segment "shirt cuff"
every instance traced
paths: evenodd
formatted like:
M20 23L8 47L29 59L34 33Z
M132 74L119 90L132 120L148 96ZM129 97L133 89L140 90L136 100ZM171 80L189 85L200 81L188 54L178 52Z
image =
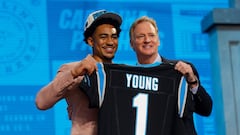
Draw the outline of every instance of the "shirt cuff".
M198 90L199 85L195 86L197 87L190 88L190 91L194 94L196 94Z

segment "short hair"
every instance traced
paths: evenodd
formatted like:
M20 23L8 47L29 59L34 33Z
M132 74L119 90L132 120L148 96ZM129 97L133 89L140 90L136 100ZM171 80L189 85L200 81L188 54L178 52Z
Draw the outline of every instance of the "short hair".
M157 33L158 31L158 29L156 21L154 19L147 16L143 16L139 18L131 25L129 33L130 40L133 35L133 33L137 25L143 22L148 22L152 24L156 30Z
M112 25L116 28L117 34L118 38L119 37L121 30L120 26L118 22L110 18L105 18L101 19L94 23L95 24L90 27L85 31L84 32L84 40L86 44L87 42L88 37L91 37L95 31L98 26L104 24L108 24Z

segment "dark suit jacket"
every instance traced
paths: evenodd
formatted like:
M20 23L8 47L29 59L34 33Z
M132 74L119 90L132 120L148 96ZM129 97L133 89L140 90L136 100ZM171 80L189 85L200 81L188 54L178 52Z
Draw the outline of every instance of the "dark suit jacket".
M196 113L202 116L208 116L211 114L212 108L212 100L211 98L202 85L201 87L201 82L200 82L198 73L196 69L192 63L186 62L186 63L190 64L192 68L194 73L197 77L199 81L199 85L198 90L196 94L191 93L193 92L188 92L186 103L185 110L183 118L179 118L179 117L176 113L176 122L175 129L173 135L197 135L194 124L193 117L193 113ZM177 63L177 60L169 60L165 58L162 57L162 62L165 63Z

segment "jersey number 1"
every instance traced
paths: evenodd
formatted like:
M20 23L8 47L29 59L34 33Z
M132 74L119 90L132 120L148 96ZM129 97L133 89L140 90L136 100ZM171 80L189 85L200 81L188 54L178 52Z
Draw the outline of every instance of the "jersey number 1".
M135 131L135 135L146 135L146 128L147 118L148 102L148 94L140 93L136 95L133 99L133 107L137 108L136 109L136 116Z

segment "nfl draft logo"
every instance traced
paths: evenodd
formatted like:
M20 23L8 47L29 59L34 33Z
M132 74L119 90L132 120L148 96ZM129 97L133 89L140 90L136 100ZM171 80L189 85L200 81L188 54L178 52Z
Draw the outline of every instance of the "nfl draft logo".
M15 1L7 0L0 0L0 76L12 74L16 74L22 71L28 67L34 60L38 52L40 44L40 35L39 28L30 11L27 10L22 4Z

